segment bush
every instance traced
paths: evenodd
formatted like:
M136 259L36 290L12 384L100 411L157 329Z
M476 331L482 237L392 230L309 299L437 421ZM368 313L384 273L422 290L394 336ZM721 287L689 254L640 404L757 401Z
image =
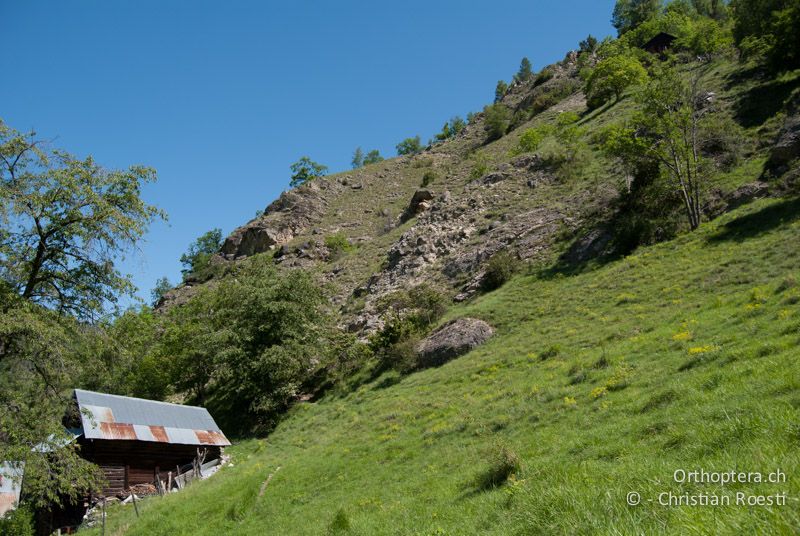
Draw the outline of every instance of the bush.
M433 183L437 178L436 172L432 170L427 170L423 175L421 185L422 187L426 187Z
M420 153L423 149L421 144L421 140L419 135L412 138L410 137L405 139L396 145L397 154L401 156L408 155L412 155Z
M27 506L22 506L8 513L0 519L0 536L34 536L34 525L33 514Z
M363 165L368 165L380 162L384 160L377 149L369 151L366 155L363 160Z
M329 251L332 259L336 259L344 253L351 251L353 248L348 239L343 233L339 232L325 237L324 244Z
M647 72L637 59L627 56L614 56L600 62L595 68L589 78L586 85L587 102L590 108L596 108L603 104L613 95L617 103L626 89L631 86L641 84L647 81Z
M552 129L546 125L527 129L523 132L516 147L513 151L514 154L519 154L536 151L539 147L547 135L549 135Z
M328 172L328 167L313 161L308 156L304 156L290 166L292 173L290 181L290 187L294 188L317 178L324 176Z
M402 373L408 373L418 366L416 347L423 334L443 316L447 309L449 301L441 292L428 284L421 284L407 291L398 291L381 298L378 303L378 310L388 317L383 329L370 337L369 344L371 349L379 358L379 370L395 369Z
M175 390L187 393L188 402L201 403L209 409L223 428L235 434L268 432L301 392L313 391L315 385L308 383L317 371L329 365L336 357L331 354L331 339L335 331L326 309L328 300L309 274L301 270L279 272L267 255L257 255L239 264L233 275L212 288L203 289L183 306L170 309L165 317L159 347L163 365L168 367Z
M561 353L561 347L558 345L551 345L546 349L538 354L539 360L543 361L559 356Z
M519 260L505 249L494 254L487 263L482 284L483 291L490 291L499 288L508 281L519 268Z
M470 177L473 179L477 179L482 177L488 173L489 169L489 160L487 156L482 153L476 153L472 156L473 166L470 172Z
M484 125L487 135L487 141L493 141L501 138L507 131L510 123L511 115L510 110L505 105L498 103L484 107Z
M506 445L497 445L489 452L488 467L475 478L474 485L478 490L488 490L502 485L507 482L511 476L519 473L522 468L522 463L518 454Z
M198 237L189 247L188 251L180 256L180 261L183 266L182 271L184 279L193 274L196 278L205 279L209 275L210 261L212 256L220 250L223 244L222 230L218 228L215 228Z
M505 81L501 80L497 82L495 90L495 97L494 102L496 103L501 101L506 94L508 90L508 85Z
M538 86L552 79L555 73L554 69L551 67L546 67L538 73L534 82L534 86Z

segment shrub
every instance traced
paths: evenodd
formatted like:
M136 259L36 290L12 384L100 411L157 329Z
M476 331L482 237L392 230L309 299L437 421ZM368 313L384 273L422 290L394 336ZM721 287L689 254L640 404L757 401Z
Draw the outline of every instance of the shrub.
M337 258L344 253L352 250L353 248L348 239L342 232L338 232L336 233L325 237L324 244L329 251L332 258Z
M377 149L369 151L366 155L363 160L363 165L368 165L380 162L384 160Z
M504 81L500 79L497 83L495 90L495 97L494 102L496 103L502 100L508 90L508 84Z
M432 170L427 170L423 175L421 185L422 187L426 187L433 183L437 178L436 172Z
M34 519L33 514L27 506L22 506L5 514L5 516L0 518L0 536L34 536Z
M597 108L613 96L617 102L621 99L622 94L629 86L641 84L647 81L647 73L639 61L633 57L620 55L611 57L602 61L595 67L586 84L587 101L590 108Z
M419 135L407 138L396 145L397 154L401 156L406 155L412 155L420 153L423 149L421 144L421 140Z
M510 477L519 473L522 468L522 463L518 454L506 445L495 445L489 453L488 458L488 466L484 471L477 475L474 481L474 486L479 490L486 490L500 486L507 482Z
M211 257L221 249L223 242L222 233L221 229L216 228L209 231L199 237L190 245L188 251L180 256L180 261L183 266L182 271L184 279L193 274L196 278L205 279L209 274L210 263Z
M538 354L539 360L543 361L559 356L561 353L561 347L558 345L552 345L543 351Z
M361 147L357 147L354 152L351 160L351 164L354 169L361 168L364 164L364 154Z
M339 509L330 524L327 532L331 536L348 532L351 526L349 519L346 513L343 509Z
M656 16L661 8L661 0L617 0L613 12L612 19L612 23L621 35L635 28L649 19Z
M501 138L507 131L510 123L511 115L510 110L505 105L498 103L484 107L484 116L485 128L487 135L487 141L493 141Z
M514 154L519 154L536 151L539 147L545 138L553 130L547 125L537 126L525 130L520 137L517 147L513 150Z
M504 249L494 254L487 263L484 277L482 283L483 290L490 291L499 288L510 279L519 267L519 262L517 258Z
M554 69L551 67L546 67L539 72L536 77L534 84L536 87L552 79L555 73Z
M487 156L482 153L476 153L472 156L473 166L470 172L470 177L473 179L477 179L482 177L488 173L489 167L489 161Z
M290 181L290 187L294 188L314 179L324 176L328 172L328 167L313 161L308 156L304 156L290 166L292 173Z
M524 82L529 80L532 76L532 65L530 61L527 57L523 57L521 61L519 69L517 73L514 78L517 82Z

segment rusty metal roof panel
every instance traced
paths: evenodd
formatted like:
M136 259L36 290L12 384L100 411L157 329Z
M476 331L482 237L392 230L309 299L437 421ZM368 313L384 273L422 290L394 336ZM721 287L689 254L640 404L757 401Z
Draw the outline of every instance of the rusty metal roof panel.
M93 392L75 389L75 397L79 405L84 436L90 439L133 440L198 445L209 445L226 446L230 444L209 413L205 408L175 404Z

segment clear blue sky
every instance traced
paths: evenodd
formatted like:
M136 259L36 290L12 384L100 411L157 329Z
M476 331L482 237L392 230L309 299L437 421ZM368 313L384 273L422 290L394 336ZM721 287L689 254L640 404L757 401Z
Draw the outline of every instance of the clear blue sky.
M218 2L196 1L0 1L0 117L17 130L35 129L43 138L56 138L55 145L79 156L91 154L107 168L142 163L158 169L159 182L145 190L145 199L169 212L169 223L153 225L141 250L129 256L122 267L133 275L141 296L147 299L157 277L166 276L174 283L180 280L179 256L194 238L216 226L226 234L250 219L288 186L289 165L304 154L336 171L347 169L355 146L379 149L384 156L393 156L396 142L419 133L427 141L451 115L463 115L492 101L496 80L511 78L523 56L529 56L536 70L561 58L589 33L601 38L614 33L609 21L614 0L440 1L377 2L373 1Z

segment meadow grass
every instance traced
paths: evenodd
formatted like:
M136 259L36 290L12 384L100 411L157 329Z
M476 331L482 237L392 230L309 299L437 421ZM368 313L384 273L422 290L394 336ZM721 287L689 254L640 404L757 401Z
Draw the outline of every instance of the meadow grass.
M576 275L520 275L498 290L450 311L447 317L470 316L484 319L496 327L496 336L483 346L443 366L402 377L380 378L349 393L331 394L316 403L299 403L269 438L244 440L229 449L234 463L215 476L172 496L142 500L138 519L129 505L111 508L107 534L253 534L453 535L484 534L796 534L800 529L800 202L796 200L765 200L737 209L694 232ZM657 496L661 493L766 494L785 492L790 497L787 506L660 506ZM786 483L704 484L674 482L673 473L678 470L785 472ZM639 506L626 505L627 492L641 493ZM261 496L259 491L270 474L275 474Z

